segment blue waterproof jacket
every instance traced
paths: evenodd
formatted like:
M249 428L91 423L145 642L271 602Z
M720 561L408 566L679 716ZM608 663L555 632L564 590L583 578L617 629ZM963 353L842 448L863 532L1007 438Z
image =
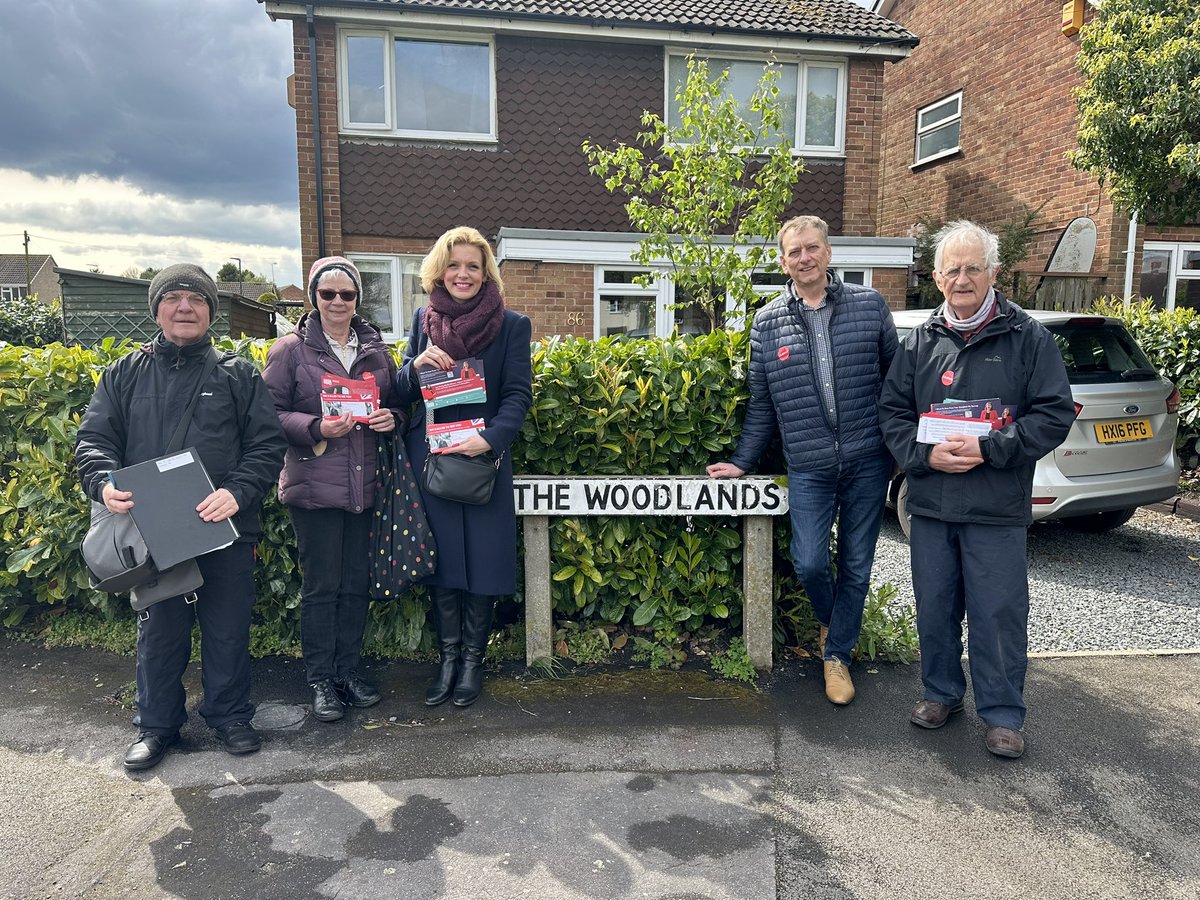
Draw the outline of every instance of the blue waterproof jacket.
M825 296L833 308L830 324L834 390L837 413L836 425L828 419L816 381L817 363L807 318L788 290L759 310L752 325L749 376L750 397L739 443L730 461L747 472L756 465L778 427L781 434L789 471L815 471L881 453L884 445L878 422L878 402L881 386L898 346L892 315L882 296L874 289L844 283L832 272Z

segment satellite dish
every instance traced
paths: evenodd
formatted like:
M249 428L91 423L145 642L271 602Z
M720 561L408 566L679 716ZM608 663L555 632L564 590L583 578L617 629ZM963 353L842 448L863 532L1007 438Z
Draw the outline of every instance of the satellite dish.
M1045 272L1072 273L1086 274L1090 272L1095 253L1097 241L1097 231L1095 223L1088 216L1074 218L1063 230L1045 267Z

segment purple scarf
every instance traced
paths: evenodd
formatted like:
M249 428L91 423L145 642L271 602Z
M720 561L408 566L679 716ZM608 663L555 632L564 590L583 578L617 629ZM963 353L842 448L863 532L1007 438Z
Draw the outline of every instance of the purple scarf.
M500 332L505 308L503 298L495 284L488 280L474 297L464 302L456 301L441 283L434 286L424 317L424 327L431 343L444 350L456 361L478 354L488 347Z

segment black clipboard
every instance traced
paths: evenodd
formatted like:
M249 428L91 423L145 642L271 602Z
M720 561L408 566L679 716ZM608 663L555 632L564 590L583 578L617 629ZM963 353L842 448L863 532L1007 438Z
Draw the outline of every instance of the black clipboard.
M157 568L162 571L179 563L228 546L238 539L239 533L232 521L204 522L195 509L215 488L195 448L187 449L113 471L110 479L118 490L132 492L134 505L130 512Z

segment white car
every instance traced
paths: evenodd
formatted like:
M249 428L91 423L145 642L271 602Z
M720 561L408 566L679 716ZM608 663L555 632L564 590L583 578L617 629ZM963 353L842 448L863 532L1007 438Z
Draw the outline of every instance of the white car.
M1067 366L1077 417L1064 443L1036 463L1032 494L1032 512L1034 521L1057 519L1084 531L1103 532L1127 523L1137 507L1171 498L1179 491L1180 463L1175 447L1180 397L1175 385L1158 374L1124 326L1118 319L1073 313L1026 310L1053 334ZM906 506L907 488L902 472L889 485L888 504L895 508L906 537L910 531ZM912 310L893 313L900 340L930 317L932 310Z

